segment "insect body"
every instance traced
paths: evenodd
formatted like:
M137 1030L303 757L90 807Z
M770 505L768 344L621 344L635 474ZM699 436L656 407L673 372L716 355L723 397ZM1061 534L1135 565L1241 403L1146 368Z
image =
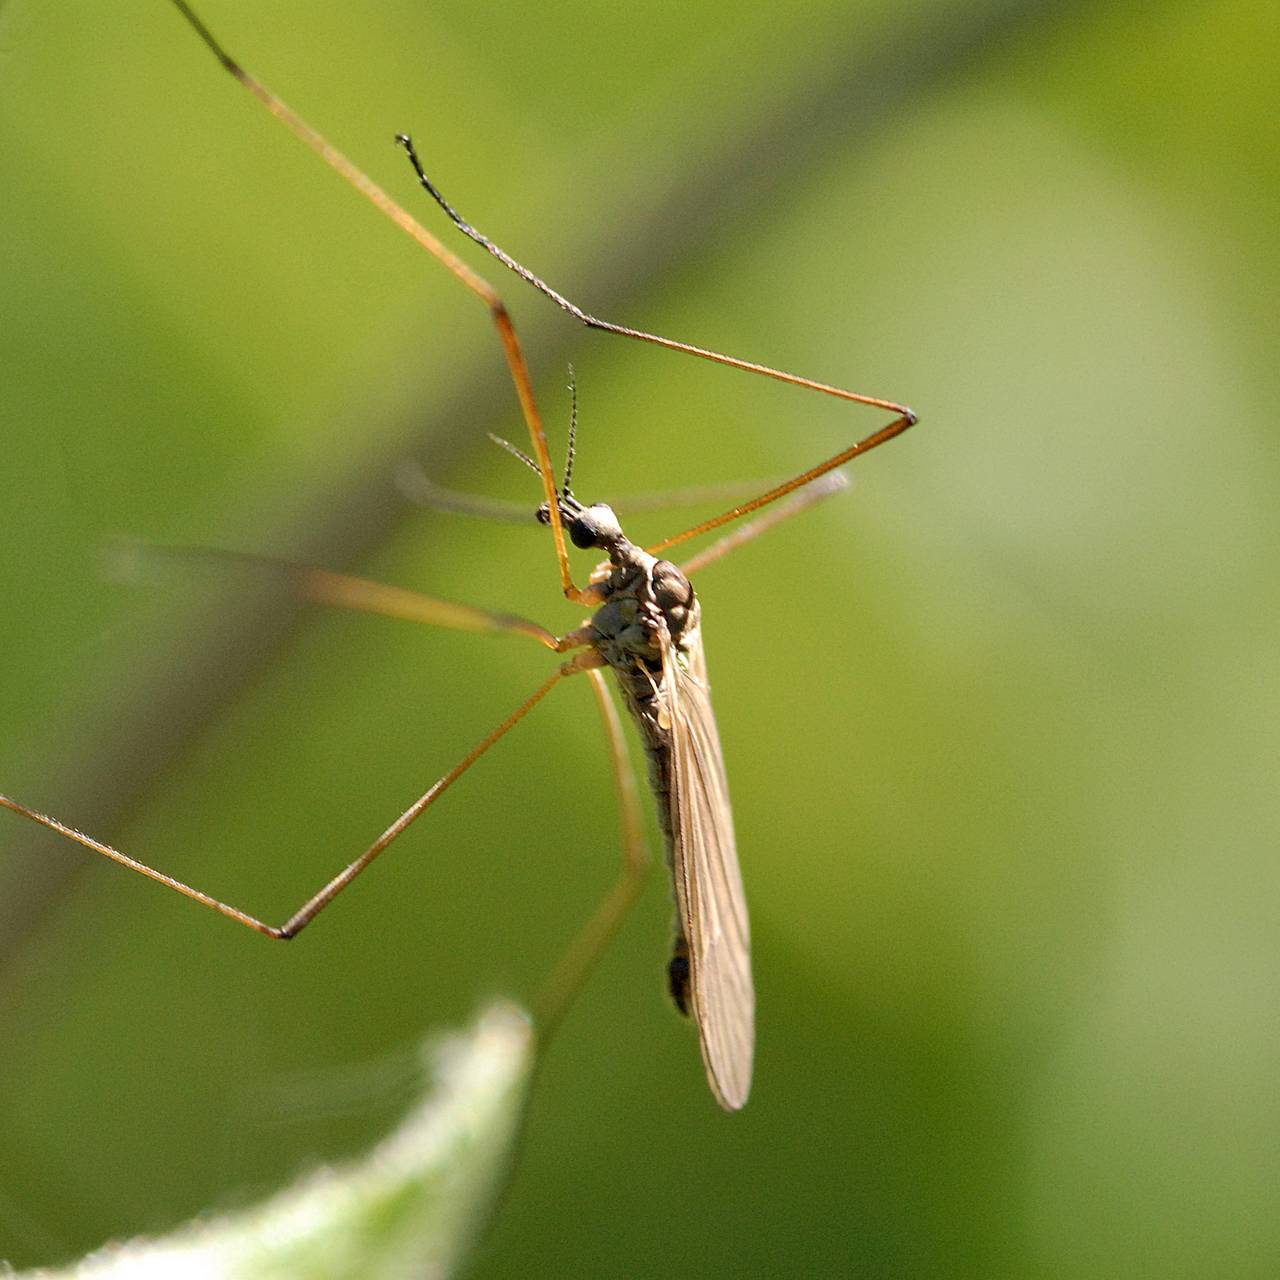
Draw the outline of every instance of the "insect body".
M748 916L737 854L723 758L711 703L701 631L701 606L686 575L671 561L659 559L628 541L611 509L601 503L565 520L573 542L601 547L610 558L590 580L604 601L589 624L593 656L609 665L642 736L673 877L677 907L676 936L668 973L672 996L682 1013L694 1015L710 1084L719 1102L729 1110L745 1104L751 1078L754 1035L754 1008Z

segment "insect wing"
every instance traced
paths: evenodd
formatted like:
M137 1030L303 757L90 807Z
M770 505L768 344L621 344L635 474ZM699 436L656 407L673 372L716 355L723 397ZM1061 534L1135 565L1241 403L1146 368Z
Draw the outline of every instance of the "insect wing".
M711 701L700 634L685 635L688 666L681 663L671 643L663 644L663 688L671 726L673 869L681 926L688 944L693 1007L709 1082L718 1102L729 1111L742 1108L750 1091L754 1044L754 993L751 973L749 920L737 853L723 757Z

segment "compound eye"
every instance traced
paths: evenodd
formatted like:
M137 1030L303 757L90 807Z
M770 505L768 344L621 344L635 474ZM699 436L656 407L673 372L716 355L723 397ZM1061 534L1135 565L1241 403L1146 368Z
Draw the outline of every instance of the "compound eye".
M583 549L589 549L597 545L598 531L593 521L584 515L571 522L568 527L569 536L576 548Z
M595 504L582 510L566 526L571 540L576 547L583 549L610 547L622 540L622 533L615 514L606 504Z
M549 525L551 520L549 506L545 500L536 511L536 518L538 522L545 525Z

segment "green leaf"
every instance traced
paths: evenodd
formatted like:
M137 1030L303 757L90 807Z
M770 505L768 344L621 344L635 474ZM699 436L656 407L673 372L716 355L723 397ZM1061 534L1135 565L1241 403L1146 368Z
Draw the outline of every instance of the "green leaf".
M193 1220L163 1238L105 1247L64 1272L39 1272L44 1277L124 1277L159 1276L237 1280L399 1280L403 1277L443 1277L453 1274L487 1221L510 1164L527 1094L533 1037L530 1019L514 1005L497 1003L484 1010L469 1029L424 1045L424 1096L393 1132L356 1161L315 1171L261 1203L230 1215Z

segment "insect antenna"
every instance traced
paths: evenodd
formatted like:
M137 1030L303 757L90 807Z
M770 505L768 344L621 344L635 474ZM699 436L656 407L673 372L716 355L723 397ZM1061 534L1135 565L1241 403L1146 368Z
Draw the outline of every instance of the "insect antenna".
M571 488L571 482L576 453L577 406L577 393L575 372L573 366L568 365L569 388L571 399L571 408L567 452L561 496L572 504L574 500ZM541 477L541 470L535 461L517 446L493 433L488 433L490 439L522 462Z
M573 514L581 512L582 506L573 496L569 488L567 469L565 482L561 494L557 495L557 505L560 509L561 519L569 519ZM491 440L510 453L541 477L543 472L536 462L512 443L492 433L488 433ZM549 503L545 502L538 509L537 518L540 523L550 523ZM571 432L568 468L571 469L573 458L573 440Z
M567 454L562 487L562 492L565 497L571 497L571 480L575 457L577 418L577 393L574 367L571 363L568 367L568 387L571 398L571 410Z

